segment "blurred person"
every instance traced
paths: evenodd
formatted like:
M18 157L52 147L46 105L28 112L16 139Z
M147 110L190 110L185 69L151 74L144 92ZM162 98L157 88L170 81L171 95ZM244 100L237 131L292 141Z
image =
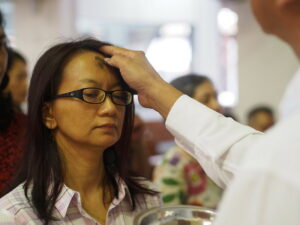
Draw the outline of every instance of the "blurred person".
M7 40L6 35L4 31L4 20L1 10L0 13L0 90L3 90L6 86L8 82L8 76L6 72L7 61L8 59L7 44Z
M7 93L3 93L3 89L0 93L0 144L0 197L4 194L9 185L13 180L20 166L22 161L23 151L23 143L22 141L26 126L26 116L21 112L16 110L13 103L12 98Z
M15 189L0 199L0 207L8 218L3 224L80 224L116 224L121 225L132 224L134 216L140 211L160 205L160 199L157 192L151 189L151 183L142 178L133 176L128 172L128 148L133 125L134 107L131 90L121 78L119 71L105 64L103 60L104 56L97 51L104 43L91 39L86 39L79 41L62 43L52 47L41 56L35 66L30 83L28 99L28 126L25 143L25 157L21 173L24 183L19 184Z
M222 193L222 189L217 186L205 173L198 162L189 154L185 152L179 146L175 146L168 150L163 159L162 164L156 167L154 171L154 181L157 185L161 193L164 204L182 204L202 206L212 208L216 208L221 198ZM205 76L194 74L188 74L175 79L170 83L178 90L202 103L215 111L220 112L221 108L217 99L217 93L210 79Z
M135 114L134 119L134 123L130 144L130 149L129 166L132 171L136 174L144 177L150 180L151 180L152 176L152 168L149 162L150 152L150 151L145 135L145 131L146 127L145 123L142 119L138 114Z
M130 87L136 90L140 104L145 107L151 108L159 112L166 120L166 125L168 129L175 137L180 146L195 157L209 176L219 185L226 188L226 192L218 209L215 225L291 225L300 224L299 212L300 208L300 141L299 125L300 121L300 113L299 108L277 124L265 134L247 126L240 124L213 111L179 91L163 80L147 60L144 53L113 46L103 46L100 51L109 55L105 60L108 64L119 68L123 77ZM300 59L300 0L251 0L251 5L256 18L265 32L273 34L285 41L292 47L296 54ZM296 77L300 75L300 70L298 70ZM288 93L290 85L287 89ZM295 98L299 98L296 94Z
M4 194L11 183L19 168L21 164L22 160L22 140L24 132L26 125L26 116L19 110L14 106L13 99L10 92L5 91L5 87L11 80L8 82L9 77L7 71L0 90L0 156L0 197ZM7 50L8 53L7 68L11 68L14 62L14 57L11 51ZM16 87L13 89L22 89L22 84L20 88Z
M26 100L28 85L27 63L25 57L15 50L10 48L9 51L10 59L10 63L7 69L7 71L9 78L9 82L7 86L4 91L6 93L10 93L14 104L16 109L16 110L21 111L21 104Z
M234 112L232 108L228 108L224 107L223 109L222 107L222 114L226 117L231 118L236 121L239 122L239 120L235 113Z
M275 121L273 110L269 107L265 106L257 106L250 110L250 111L247 116L248 124L251 127L259 131L264 132L268 129L274 125Z

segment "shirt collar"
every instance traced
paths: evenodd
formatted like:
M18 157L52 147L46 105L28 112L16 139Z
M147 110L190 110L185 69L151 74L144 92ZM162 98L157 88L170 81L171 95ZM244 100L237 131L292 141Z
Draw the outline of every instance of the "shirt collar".
M58 211L63 218L65 217L68 209L73 199L78 201L79 193L69 188L65 185L63 185L63 187L56 201L55 206Z
M63 185L63 187L59 195L55 204L55 207L58 211L60 215L64 218L66 215L71 203L76 204L80 211L81 211L81 206L80 193L70 188L65 185ZM129 201L130 205L134 204L133 203L128 186L126 184L122 178L118 177L116 177L116 181L119 188L118 198L116 197L115 197L110 205L109 210L110 211L111 210L120 204L125 199Z
M114 198L111 205L110 204L109 210L113 209L115 207L121 203L125 198L129 200L130 205L133 205L132 197L131 197L129 189L125 182L122 178L118 177L116 177L116 181L119 188L118 198Z

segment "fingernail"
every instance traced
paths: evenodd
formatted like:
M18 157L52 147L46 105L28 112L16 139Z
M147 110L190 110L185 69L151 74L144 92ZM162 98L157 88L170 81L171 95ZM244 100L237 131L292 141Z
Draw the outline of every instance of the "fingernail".
M104 62L108 64L110 64L110 58L104 58Z

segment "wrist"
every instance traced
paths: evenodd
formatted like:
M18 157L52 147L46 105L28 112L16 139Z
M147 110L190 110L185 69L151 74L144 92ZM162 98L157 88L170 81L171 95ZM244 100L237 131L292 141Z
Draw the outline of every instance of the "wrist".
M148 95L149 103L150 108L151 108L160 113L163 118L166 119L170 110L175 103L179 97L183 95L183 93L178 90L168 83L162 80L162 82L158 82L153 88L151 86L151 92L149 92L149 97Z

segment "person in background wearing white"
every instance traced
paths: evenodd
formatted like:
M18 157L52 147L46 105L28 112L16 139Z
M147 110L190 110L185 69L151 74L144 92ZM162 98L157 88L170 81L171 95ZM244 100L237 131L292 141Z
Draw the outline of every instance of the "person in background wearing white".
M218 215L215 222L216 225L293 225L300 224L300 178L299 174L300 168L300 134L299 130L300 120L300 113L294 113L289 117L277 124L265 134L248 127L244 126L209 109L200 103L184 95L163 80L148 62L143 53L115 47L105 46L99 49L112 57L105 59L107 63L119 68L123 77L129 85L137 91L140 103L145 107L151 108L159 112L166 120L166 126L175 137L178 143L198 160L208 175L223 187L228 187L218 211ZM253 11L263 30L267 33L272 33L286 42L293 48L298 57L300 57L300 0L251 0Z

